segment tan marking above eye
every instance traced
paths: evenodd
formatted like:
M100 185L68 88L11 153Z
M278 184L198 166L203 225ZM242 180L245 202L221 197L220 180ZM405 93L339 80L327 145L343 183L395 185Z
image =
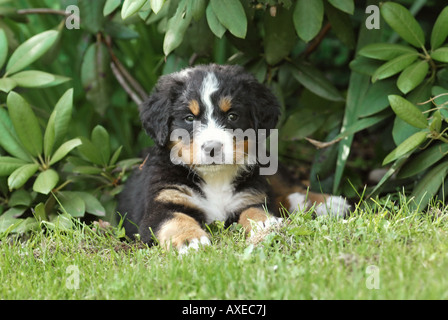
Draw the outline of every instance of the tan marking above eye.
M219 108L224 112L228 112L232 107L231 100L232 99L228 97L224 97L220 99L219 104Z
M199 104L197 100L194 99L190 101L189 106L188 106L193 115L198 116L200 112L200 108Z

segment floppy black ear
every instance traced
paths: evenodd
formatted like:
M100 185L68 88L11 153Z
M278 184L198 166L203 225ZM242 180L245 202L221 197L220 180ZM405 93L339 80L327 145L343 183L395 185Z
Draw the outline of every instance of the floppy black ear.
M256 129L266 129L269 136L269 129L275 129L280 115L280 106L278 101L274 94L270 90L269 88L255 80L255 81L251 83L251 88L253 100L252 107L252 111Z
M180 95L183 82L170 75L168 75L160 78L154 90L148 99L140 107L140 117L143 127L148 135L160 146L165 146L168 142L170 132L171 112L173 104Z

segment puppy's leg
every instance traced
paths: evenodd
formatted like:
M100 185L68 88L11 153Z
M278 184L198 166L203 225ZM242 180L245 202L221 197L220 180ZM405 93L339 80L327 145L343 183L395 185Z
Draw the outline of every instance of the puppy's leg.
M207 234L201 227L197 221L191 217L185 214L179 212L175 212L172 218L164 222L157 232L156 236L162 246L168 249L173 245L181 253L185 253L190 249L198 249L200 245L210 245L211 243Z
M263 209L256 207L252 207L245 210L241 213L239 218L238 223L242 225L245 230L246 234L250 235L252 231L256 231L258 229L268 228L272 225L278 224L282 222L282 219L273 216L267 215Z

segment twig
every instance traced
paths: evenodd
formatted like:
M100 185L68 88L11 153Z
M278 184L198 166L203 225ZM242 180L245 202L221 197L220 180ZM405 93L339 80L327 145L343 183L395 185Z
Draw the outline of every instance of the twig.
M329 147L341 141L344 138L340 138L327 142L322 142L309 138L305 138L306 140L312 144L318 149L328 148Z
M328 22L322 29L319 33L314 39L308 46L305 50L303 54L305 58L306 58L319 47L320 44L323 40L327 34L331 29L331 23Z
M123 88L131 98L137 105L138 106L140 106L143 101L142 100L139 96L139 95L134 92L129 86L125 79L123 77L116 65L112 61L111 64L111 69L113 73L117 80Z
M71 14L63 10L58 10L46 8L34 8L32 9L21 9L17 11L17 14L25 15L30 14L52 14L66 16L70 15Z

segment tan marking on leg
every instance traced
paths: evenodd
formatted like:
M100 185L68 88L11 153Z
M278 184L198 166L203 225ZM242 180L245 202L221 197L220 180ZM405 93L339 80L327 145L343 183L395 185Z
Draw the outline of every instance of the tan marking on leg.
M257 208L250 208L243 211L240 216L239 219L238 223L242 225L244 229L245 227L246 234L250 233L251 229L252 229L251 225L251 221L256 222L262 222L267 221L268 217L266 213L263 209Z
M189 106L188 106L193 115L198 116L200 112L200 108L199 104L197 100L194 99L190 101Z
M228 112L231 108L232 107L231 102L231 98L229 97L224 97L220 99L219 104L219 108L224 112Z
M173 189L165 189L160 192L155 199L156 201L169 204L171 203L173 204L180 205L191 208L195 209L199 209L192 203L191 204L190 198L193 194L193 192L187 188L183 188L183 190Z
M179 249L185 244L186 244L194 239L199 239L202 237L208 237L207 233L202 229L197 221L191 217L185 214L176 212L178 213L174 213L174 218L171 219L164 223L156 235L161 245L168 249L169 249L172 244L175 248Z

